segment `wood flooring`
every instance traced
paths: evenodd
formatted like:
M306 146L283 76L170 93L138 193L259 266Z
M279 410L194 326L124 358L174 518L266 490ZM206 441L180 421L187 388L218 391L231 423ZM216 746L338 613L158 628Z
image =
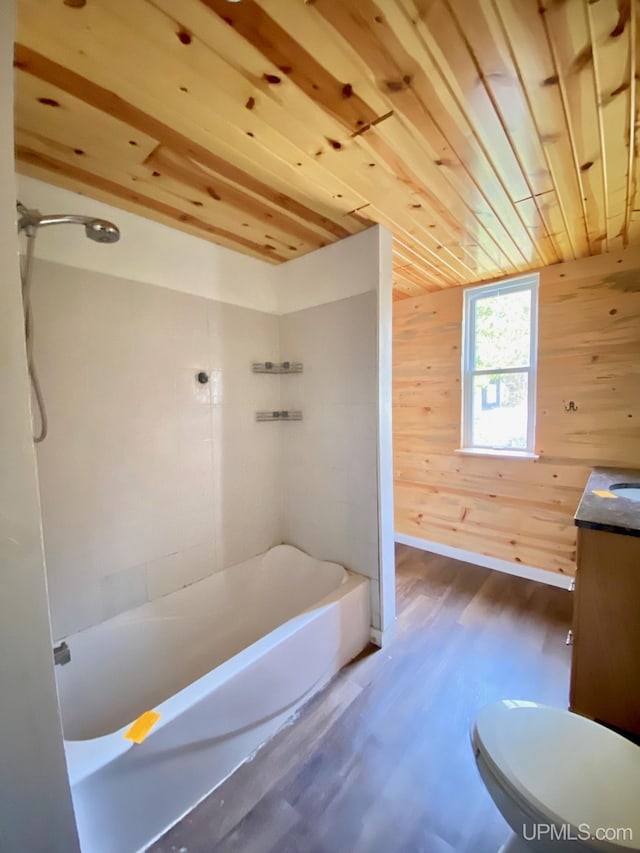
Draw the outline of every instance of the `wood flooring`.
M570 650L564 645L573 607L569 592L398 545L397 554L398 619L396 637L382 650L370 648L309 702L298 719L279 734L150 849L154 853L400 853L495 853L509 832L478 776L469 742L469 728L482 705L501 698L529 699L566 708L568 700Z

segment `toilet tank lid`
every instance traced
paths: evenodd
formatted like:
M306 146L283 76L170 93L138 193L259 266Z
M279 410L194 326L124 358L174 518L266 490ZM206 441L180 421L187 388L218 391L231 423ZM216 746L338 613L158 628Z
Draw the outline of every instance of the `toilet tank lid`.
M593 835L597 830L629 830L626 834L618 832L615 840L610 831L595 848L599 850L640 850L640 748L601 725L568 711L519 700L503 700L484 707L478 715L472 729L472 744L503 788L533 807L551 823L568 824L576 830L587 826Z

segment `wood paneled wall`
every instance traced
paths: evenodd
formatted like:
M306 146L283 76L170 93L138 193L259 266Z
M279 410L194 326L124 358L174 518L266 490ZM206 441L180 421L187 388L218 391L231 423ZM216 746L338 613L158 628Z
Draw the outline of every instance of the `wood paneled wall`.
M470 551L557 572L574 574L576 538L573 516L591 467L600 464L640 467L640 250L635 249L547 267L541 270L536 438L537 460L470 456L454 452L460 447L461 394L461 340L463 288L455 288L394 303L394 443L396 531ZM564 408L573 399L578 410L570 413Z

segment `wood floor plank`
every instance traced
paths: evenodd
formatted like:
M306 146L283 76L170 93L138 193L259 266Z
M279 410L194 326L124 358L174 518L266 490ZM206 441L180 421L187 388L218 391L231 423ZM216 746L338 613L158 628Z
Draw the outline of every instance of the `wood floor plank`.
M300 823L300 817L293 807L284 800L266 795L225 838L215 849L220 853L262 853L266 850L279 849L283 839L291 829Z
M402 546L397 547L397 582L398 621L395 639L383 650L366 650L305 707L297 720L279 734L150 849L154 853L248 853L494 853L509 832L478 776L469 742L469 728L483 704L504 697L531 699L566 708L570 657L564 641L571 620L571 593Z

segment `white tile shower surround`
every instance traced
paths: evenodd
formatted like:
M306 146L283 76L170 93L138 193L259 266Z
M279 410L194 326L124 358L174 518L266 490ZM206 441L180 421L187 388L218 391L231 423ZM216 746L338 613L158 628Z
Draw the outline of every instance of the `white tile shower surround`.
M301 549L341 563L370 578L377 578L379 559L378 555L377 434L378 378L376 353L377 295L373 291L291 313L280 318L280 346L282 352L292 353L305 364L304 374L283 378L283 387L292 408L303 409L304 421L291 430L283 444L284 508L284 538ZM378 585L371 584L371 606L374 625L379 615Z
M50 599L54 638L59 638L176 589L268 549L281 541L280 440L278 430L255 422L255 409L279 407L279 378L252 375L247 368L252 360L279 357L277 316L49 262L35 262L33 304L37 359L50 421L50 437L37 448ZM203 387L194 377L201 368L211 373L211 382Z
M259 554L283 540L373 578L378 574L376 454L376 294L368 293L280 317L137 282L44 261L36 261L33 298L37 357L51 424L50 436L38 449L47 566L54 637L58 639ZM250 373L251 361L282 357L305 361L302 376L265 376ZM304 409L304 421L293 424L256 424L255 410L279 408L281 404ZM198 385L194 375L203 368L212 374L209 385ZM374 590L372 616L379 610Z

